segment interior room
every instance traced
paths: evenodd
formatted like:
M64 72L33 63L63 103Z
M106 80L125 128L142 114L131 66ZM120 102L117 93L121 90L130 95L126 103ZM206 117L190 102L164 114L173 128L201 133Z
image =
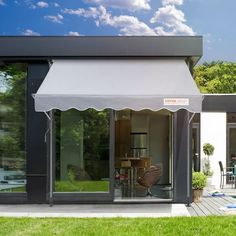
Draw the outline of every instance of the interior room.
M173 179L172 172L173 167L172 140L172 113L166 110L155 112L149 110L135 111L129 110L116 111L115 120L115 200L124 199L158 199L163 200L172 199L172 189Z

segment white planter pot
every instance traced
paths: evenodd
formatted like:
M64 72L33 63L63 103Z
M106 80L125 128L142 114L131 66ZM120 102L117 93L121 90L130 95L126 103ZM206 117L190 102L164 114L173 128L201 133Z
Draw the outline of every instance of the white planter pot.
M212 183L213 176L212 178L212 176L208 176L207 179L206 188L209 189L214 189L215 187Z

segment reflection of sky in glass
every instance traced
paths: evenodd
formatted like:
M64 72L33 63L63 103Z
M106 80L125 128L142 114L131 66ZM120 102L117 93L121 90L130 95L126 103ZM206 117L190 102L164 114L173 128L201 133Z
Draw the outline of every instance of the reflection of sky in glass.
M7 75L6 75L2 72L0 72L0 93L5 93L10 86L9 86L8 82L10 78L12 78L11 76Z

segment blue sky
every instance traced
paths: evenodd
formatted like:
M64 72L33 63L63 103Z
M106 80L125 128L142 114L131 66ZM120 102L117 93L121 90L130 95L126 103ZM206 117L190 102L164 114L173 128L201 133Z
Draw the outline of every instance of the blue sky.
M52 1L46 0L42 1L34 0L0 0L0 35L4 35L8 36L15 35L66 35L79 36L87 35L91 36L96 35L202 35L204 38L204 55L201 61L221 60L232 61L236 62L236 16L235 12L236 8L236 0L230 0L225 1L219 0L58 0Z

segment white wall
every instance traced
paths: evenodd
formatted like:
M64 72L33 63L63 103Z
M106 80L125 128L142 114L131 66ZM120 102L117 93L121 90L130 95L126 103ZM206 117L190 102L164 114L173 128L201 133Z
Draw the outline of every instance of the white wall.
M211 168L215 174L213 174L212 185L219 189L220 181L220 171L218 162L221 161L224 163L226 162L226 113L208 112L202 112L201 115L201 139L200 137L201 143L201 162L203 165L205 156L202 149L204 143L208 143L212 144L215 148L214 154L210 157L211 167Z

